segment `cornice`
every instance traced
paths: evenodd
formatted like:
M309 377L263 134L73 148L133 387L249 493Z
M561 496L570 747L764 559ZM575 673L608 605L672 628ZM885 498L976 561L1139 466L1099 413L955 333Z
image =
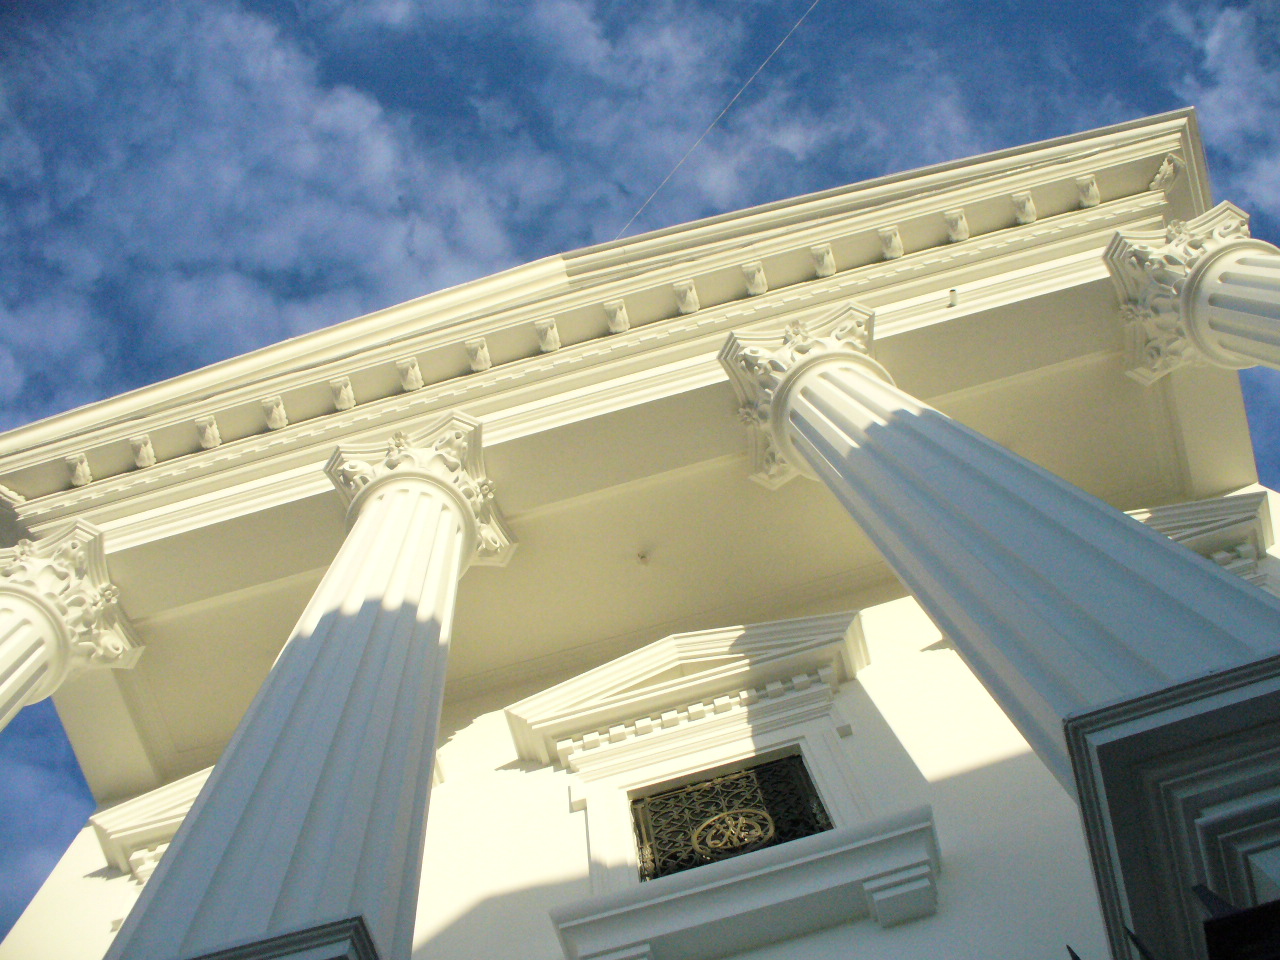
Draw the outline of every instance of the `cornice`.
M60 471L63 484L91 487L117 476L160 469L167 463L293 430L304 423L333 420L385 402L416 381L399 366L412 360L427 388L549 358L552 370L567 348L637 334L639 329L676 322L697 305L696 315L749 298L768 299L778 290L829 280L812 260L814 247L833 247L835 277L854 272L889 283L905 279L918 269L923 255L935 268L964 260L980 249L990 256L1026 240L1045 242L1075 213L1115 220L1116 202L1146 199L1161 207L1164 191L1147 191L1116 198L1103 189L1100 202L1080 191L1078 182L1119 164L1139 162L1157 168L1167 150L1186 150L1185 117L1164 120L1158 133L1095 149L1077 143L1081 156L1001 171L996 179L924 190L925 195L799 224L775 211L786 224L755 238L745 256L740 236L730 249L682 248L677 263L647 265L642 276L566 287L544 279L524 284L523 297L507 297L508 305L432 323L425 332L378 342L368 339L376 325L366 318L294 341L299 362L291 365L280 347L267 350L282 371L265 377L228 376L230 387L180 396L180 382L200 383L209 370L134 393L129 414L79 430L87 410L10 433L8 447L26 447L0 459L0 472L21 495L44 499ZM989 205L987 228L955 243L946 213ZM327 358L313 347L344 330L353 335L341 356ZM1020 224L1013 196L1035 192L1036 221ZM473 285L481 307L491 286L504 290L514 283L506 274ZM886 258L881 231L895 229L905 255ZM557 347L547 350L535 330L554 319ZM468 284L437 296L466 306ZM619 334L614 310L621 302L630 330ZM678 286L691 281L694 297L679 306ZM490 362L477 373L474 358L482 353ZM759 266L759 276L744 276L743 265ZM97 405L105 413L129 398ZM433 297L414 302L416 310L429 308ZM69 428L59 436L49 433L61 423ZM38 480L29 471L45 464ZM696 224L684 229L694 234L703 228Z
M993 177L1040 168L1058 169L1061 163L1115 156L1136 157L1177 154L1197 210L1209 207L1209 177L1200 144L1194 108L1187 108L1129 122L982 155L895 174L714 217L584 249L565 255L565 268L576 283L580 277L646 265L667 257L678 257L695 241L710 249L715 243L740 246L747 235L757 236L792 228L796 223L835 218L847 212L885 204L922 193L937 194L941 190L990 181ZM1173 187L1173 182L1156 184L1153 174L1151 188Z
M448 408L462 408L483 421L490 446L566 423L724 380L714 358L727 330L776 325L854 296L871 305L886 304L877 332L878 339L964 315L980 305L962 300L958 309L941 299L949 288L972 286L983 307L1105 276L1105 269L1087 255L1104 247L1117 226L1158 220L1167 205L1162 193L1148 193L1073 211L1053 218L775 290L589 340L470 373L237 440L16 504L17 515L34 531L65 517L85 515L113 533L112 549L126 547L119 534L140 542L274 504L323 492L327 487L318 470L338 442L382 438L397 429L411 430ZM910 296L901 311L892 306L896 289ZM1002 286L997 258L1014 271ZM206 510L191 506L203 496L219 501ZM1030 276L1036 263L1057 265ZM128 518L129 531L113 531Z

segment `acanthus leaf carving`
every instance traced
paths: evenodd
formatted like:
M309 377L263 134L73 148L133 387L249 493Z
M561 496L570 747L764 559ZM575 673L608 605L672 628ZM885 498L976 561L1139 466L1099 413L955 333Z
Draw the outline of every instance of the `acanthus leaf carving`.
M616 334L627 332L630 328L630 321L625 302L620 299L603 303L608 318L608 325L611 333Z
M539 344L539 348L542 353L551 353L561 349L561 340L556 319L551 318L535 321L534 325Z
M150 436L143 434L129 439L136 467L140 469L156 465L157 459Z
M1035 222L1038 218L1038 213L1031 192L1024 191L1012 195L1011 199L1014 207L1015 219L1020 226Z
M131 667L141 653L141 645L119 607L119 589L108 579L101 532L87 522L77 521L55 535L34 541L22 539L13 547L0 549L0 591L17 587L28 596L36 596L50 614L64 625L69 643L65 665L65 672L74 672L92 666Z
M749 427L749 444L753 467L752 479L774 490L806 468L790 450L784 429L779 428L776 402L789 376L799 365L823 356L857 356L888 378L870 356L874 324L874 311L855 303L849 303L812 322L792 321L778 334L732 334L720 354L720 361L728 373L739 400L739 417Z
M1184 164L1180 158L1170 153L1163 161L1148 187L1149 191L1162 191L1167 192L1173 187Z
M368 444L338 447L326 466L325 471L349 507L373 484L399 472L425 476L452 489L466 507L473 525L475 547L473 563L504 565L514 548L514 542L496 505L494 486L485 473L482 459L479 421L454 412L431 427L410 435L397 430L384 445Z
M212 449L221 445L222 441L219 427L216 418L212 415L196 418L196 424L200 444L203 449Z
M283 398L279 395L262 399L261 404L266 425L271 430L279 430L288 425L288 417Z
M85 453L76 453L66 457L65 461L69 468L71 475L71 482L74 487L80 487L92 483L93 476Z
M467 352L470 366L473 372L483 372L493 366L486 338L481 337L464 341L464 346Z
M905 252L898 225L889 225L878 229L878 234L884 259L888 260L900 258Z
M1184 363L1204 360L1189 329L1190 320L1183 294L1195 271L1207 258L1231 244L1250 237L1248 214L1226 201L1190 221L1171 220L1163 230L1119 231L1110 243L1104 257L1121 297L1121 317L1125 330L1127 374L1147 386Z
M951 209L943 212L944 219L946 223L948 235L948 241L954 243L970 239L970 230L964 208Z
M408 357L396 361L396 367L399 375L402 391L409 392L420 390L424 385L424 380L416 357Z
M752 261L742 264L741 268L743 273L748 296L759 296L769 291L768 282L762 261Z
M816 276L822 278L831 276L836 273L836 265L833 250L830 244L824 243L811 247L810 252L813 259Z
M672 285L677 301L677 306L680 313L685 315L695 313L700 309L700 303L695 283L692 279L678 280Z
M1092 175L1086 175L1076 178L1075 182L1077 190L1079 204L1082 209L1096 206L1100 203L1101 199L1096 177Z

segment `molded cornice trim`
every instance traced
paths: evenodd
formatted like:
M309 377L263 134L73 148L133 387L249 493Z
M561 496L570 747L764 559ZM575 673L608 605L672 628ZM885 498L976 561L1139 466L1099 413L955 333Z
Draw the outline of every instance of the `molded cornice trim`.
M856 827L832 830L648 882L618 894L594 898L550 913L568 960L700 960L729 955L869 916L885 928L936 912L936 881L940 864L931 810L925 807Z

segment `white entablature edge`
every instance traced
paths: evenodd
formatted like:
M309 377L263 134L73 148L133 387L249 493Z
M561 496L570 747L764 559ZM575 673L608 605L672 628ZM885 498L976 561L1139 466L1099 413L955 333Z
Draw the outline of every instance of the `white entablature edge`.
M206 456L229 444L294 432L300 424L332 419L454 379L492 373L546 356L559 361L562 349L623 337L652 325L665 325L689 311L679 306L677 286L692 281L700 312L809 283L827 276L820 264L796 272L793 265L752 290L743 273L743 251L737 246L707 255L694 248L680 262L649 264L641 276L578 285L568 293L553 289L453 324L425 323L420 336L402 336L391 344L373 342L338 359L284 367L286 372L244 381L239 378L196 399L182 398L84 429L65 430L62 437L30 443L0 459L7 486L31 499L51 493L21 472L40 463L64 465L67 483L92 487L110 478L160 470L168 463L196 459L223 462ZM903 255L840 253L834 275L870 272L870 279L893 282L906 264L923 256L935 266L980 253L993 239L1040 242L1062 229L1062 220L1115 220L1121 206L1143 199L1159 208L1173 185L1155 178L1140 189L1111 187L1098 197L1094 173L1119 165L1167 166L1171 155L1181 170L1197 159L1183 118L1156 124L1129 139L1082 136L1078 155L1039 158L1032 146L1023 166L1010 166L984 178L967 179L957 172L954 183L938 185L911 200L902 198L761 233L751 246L750 264L770 271L769 255L790 256L868 234L878 252L886 221L907 241ZM941 212L996 201L1010 209L969 236L953 237ZM1017 218L1011 197L1043 190L1051 195L1037 197L1038 219ZM546 351L532 331L558 317L558 349ZM627 325L615 327L607 306L630 302ZM472 346L478 337L490 362L477 369ZM1199 173L1183 176L1195 203ZM35 427L33 437L56 427L56 419ZM921 217L938 219L928 227L906 227ZM1093 180L1093 193L1078 190L1081 180ZM589 308L593 320L575 319L575 312ZM158 387L137 392L138 402ZM374 366L392 371L373 376ZM655 299L645 291L666 291Z
M839 686L869 663L859 617L851 612L760 624L674 634L507 707L506 715L516 749L521 759L562 767L591 777L632 765L631 753L651 754L667 740L702 736L718 726L749 723L755 732L772 721L792 723L815 708L825 715Z
M1159 224L1168 206L1163 193L1153 192L880 264L874 269L850 271L587 342L354 407L14 505L17 514L36 535L72 516L85 516L109 533L112 551L323 492L328 488L318 469L336 443L370 441L410 428L448 408L462 408L485 423L486 445L493 445L725 380L715 355L729 329L767 329L809 317L854 298L876 310L878 339L1107 277L1099 253L1120 226ZM948 288L965 286L967 298L956 306L948 301Z

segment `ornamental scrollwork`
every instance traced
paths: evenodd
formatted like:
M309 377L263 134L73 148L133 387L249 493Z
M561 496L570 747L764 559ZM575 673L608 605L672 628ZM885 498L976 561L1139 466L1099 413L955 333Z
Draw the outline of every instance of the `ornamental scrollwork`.
M0 589L24 588L28 596L35 595L50 613L65 625L70 642L67 670L74 671L93 666L132 666L141 649L119 608L119 589L107 580L100 533L81 521L57 535L38 541L20 540L14 547L0 550Z
M475 522L476 549L475 562L503 564L513 548L513 542L497 509L493 482L485 475L480 454L479 423L459 414L452 414L434 427L412 435L399 431L393 434L380 450L372 445L338 448L325 470L345 501L350 504L373 482L398 471L411 471L448 484L468 507Z
M1183 293L1199 265L1218 250L1250 237L1248 216L1227 202L1190 221L1173 220L1161 231L1118 232L1104 258L1122 294L1121 317L1125 329L1126 365L1130 376L1147 385L1184 363L1203 360L1188 329L1191 321Z
M873 334L874 312L852 302L814 321L792 320L778 333L734 333L720 353L720 361L728 373L739 400L738 417L749 427L749 442L753 466L752 479L774 490L797 474L797 465L789 461L784 441L776 434L777 398L789 373L799 364L823 356L851 356L869 357Z

